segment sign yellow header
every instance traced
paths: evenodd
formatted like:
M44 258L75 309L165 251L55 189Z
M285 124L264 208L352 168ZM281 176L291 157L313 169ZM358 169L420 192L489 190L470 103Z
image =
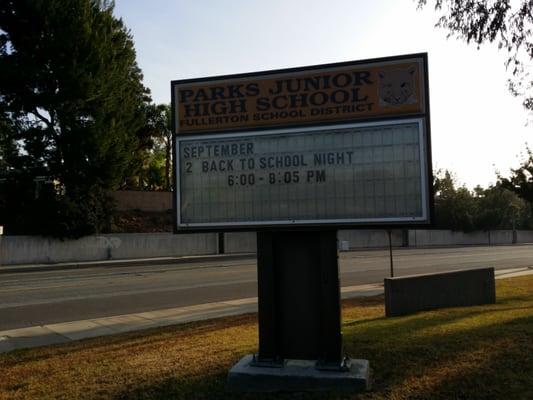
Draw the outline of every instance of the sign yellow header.
M357 120L420 114L425 110L424 81L425 71L422 57L411 57L406 59L337 66L331 65L326 68L314 68L295 71L212 79L193 82L175 82L173 88L176 133L197 133L233 129L263 127L277 127L313 123Z

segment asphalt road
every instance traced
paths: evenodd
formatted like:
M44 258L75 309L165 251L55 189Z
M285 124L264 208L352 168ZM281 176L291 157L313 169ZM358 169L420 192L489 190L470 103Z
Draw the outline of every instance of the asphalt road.
M227 260L169 265L148 264L124 267L99 267L79 269L14 273L0 274L0 330L5 330L53 323L140 312L257 296L255 259L251 259ZM394 249L394 276L454 270L474 267L491 266L499 269L533 266L533 245L445 248L437 249ZM340 253L341 286L347 286L380 282L389 274L389 252L383 250Z

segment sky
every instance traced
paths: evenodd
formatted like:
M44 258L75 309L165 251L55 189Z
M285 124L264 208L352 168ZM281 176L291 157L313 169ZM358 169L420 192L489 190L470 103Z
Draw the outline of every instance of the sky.
M439 15L430 6L418 11L414 0L284 0L115 0L115 16L122 18L134 37L138 63L143 71L145 84L151 91L155 103L170 103L170 80L250 72L425 52L428 56L433 170L448 169L454 173L459 184L472 188L479 184L485 187L496 182L496 171L507 177L510 167L517 167L528 143L533 147L533 124L527 125L528 116L519 99L512 96L507 89L507 80L510 76L504 65L506 54L497 50L496 45L487 45L479 49L454 38L447 39L447 31L434 27Z

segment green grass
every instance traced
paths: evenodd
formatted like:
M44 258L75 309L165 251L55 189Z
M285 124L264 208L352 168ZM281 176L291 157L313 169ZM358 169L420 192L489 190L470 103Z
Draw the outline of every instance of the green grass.
M227 370L243 355L257 350L256 315L240 316L142 332L88 340L76 343L8 353L0 356L0 399L240 399L332 398L385 399L533 399L533 275L497 281L497 305L446 309L393 318L384 318L383 297L355 299L343 303L345 351L352 357L369 359L374 372L374 386L371 392L360 395L313 394L243 395L224 393Z

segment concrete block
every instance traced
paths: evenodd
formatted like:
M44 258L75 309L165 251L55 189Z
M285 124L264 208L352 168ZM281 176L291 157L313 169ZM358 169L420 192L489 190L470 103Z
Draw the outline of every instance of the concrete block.
M449 307L478 305L496 303L495 291L494 268L481 268L459 271L389 278L385 278L384 282L385 290L385 304L386 316L395 316L413 313L418 311Z
M355 393L370 390L370 369L368 360L351 360L351 367L346 371L330 371L318 370L315 366L317 361L311 360L286 360L283 366L279 368L273 367L260 367L253 364L253 355L247 355L231 368L228 374L226 389L231 392L271 392L290 391L294 392L305 391L326 391Z

